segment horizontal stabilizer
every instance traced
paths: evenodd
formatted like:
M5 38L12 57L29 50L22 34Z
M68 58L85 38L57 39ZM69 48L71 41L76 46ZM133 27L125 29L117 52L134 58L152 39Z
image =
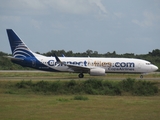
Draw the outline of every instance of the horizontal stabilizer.
M15 61L23 61L25 59L21 58L17 58L10 56L4 56L2 57L8 58Z

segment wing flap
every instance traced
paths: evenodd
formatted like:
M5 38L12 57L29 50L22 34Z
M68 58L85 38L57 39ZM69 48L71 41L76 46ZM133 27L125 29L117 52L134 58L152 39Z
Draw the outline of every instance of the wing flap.
M68 68L74 71L75 72L81 72L88 73L89 72L91 68L83 66L74 65L68 64L66 64L66 66L70 67Z

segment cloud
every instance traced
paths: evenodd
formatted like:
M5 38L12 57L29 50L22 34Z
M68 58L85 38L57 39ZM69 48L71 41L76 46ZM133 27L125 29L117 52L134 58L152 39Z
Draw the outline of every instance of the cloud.
M113 14L118 18L123 18L125 15L123 13L119 12L114 12Z
M51 10L56 10L58 12L73 14L85 14L90 12L91 10L91 6L90 8L89 3L83 0L49 0L45 2L48 7L49 5L49 7L53 9Z
M45 1L45 4L54 10L58 11L59 12L73 14L84 14L95 13L99 13L99 11L106 14L108 13L105 7L102 3L101 0L49 0Z
M30 21L32 26L37 29L41 29L42 24L43 23L34 19L30 19L32 20Z
M91 3L96 4L97 8L98 6L100 10L101 11L106 14L108 14L108 12L105 7L102 3L101 0L89 0L90 3L93 4Z
M16 16L8 15L10 16L2 15L0 17L0 21L8 21L12 20L14 22L18 22L22 19L18 16Z
M144 20L141 21L136 19L133 19L132 22L140 26L145 27L150 27L154 25L154 22L158 21L159 19L160 21L160 16L158 15L153 14L152 12L147 12L147 11L143 13Z
M108 13L104 5L103 5L101 0L32 0L34 1L30 0L5 0L0 3L3 3L3 7L2 4L0 6L9 10L14 11L17 13L26 14L51 14L54 12L59 12L73 14L84 14L95 13L99 13L99 11L105 14L107 14Z
M66 16L64 15L80 15L80 17L84 15L85 16L96 17L94 18L102 19L106 18L107 15L108 17L108 12L103 4L101 0L32 0L2 0L3 6L1 3L0 7L0 11L1 11L0 15L1 21L14 22L12 21L19 22L23 22L27 20L34 28L40 29L43 24L43 23L47 22L49 23L56 22L56 19L52 16L56 16L58 17L60 15ZM64 25L57 24L56 27L64 28ZM42 17L47 19L40 19L38 18L43 18ZM55 25L52 26L55 27Z
M31 1L33 0L3 0L1 1L2 5L1 3L0 8L1 12L0 15L18 15L16 16L20 15L18 16L24 15L22 16L29 15L38 15L46 13L47 6L42 2L44 1L36 0Z

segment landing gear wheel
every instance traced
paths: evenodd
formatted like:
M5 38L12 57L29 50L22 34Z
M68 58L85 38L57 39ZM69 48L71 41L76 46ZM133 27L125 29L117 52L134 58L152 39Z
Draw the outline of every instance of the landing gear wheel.
M143 77L143 75L140 75L141 80Z
M78 76L79 78L83 78L84 77L83 73L80 73Z

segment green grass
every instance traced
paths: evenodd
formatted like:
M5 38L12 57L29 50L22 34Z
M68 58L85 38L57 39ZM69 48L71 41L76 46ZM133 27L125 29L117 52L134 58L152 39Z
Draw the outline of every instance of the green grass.
M127 75L119 74L108 74L108 76L97 77L93 77L86 74L84 79L78 79L77 74L61 73L15 73L17 74L11 73L0 73L0 120L59 120L85 120L83 119L90 120L151 120L160 120L160 94L153 96L133 96L130 94L124 93L123 95L119 96L94 95L81 94L79 95L67 95L61 94L57 95L53 94L38 94L31 91L27 88L23 89L11 88L7 86L12 86L17 84L24 80L30 84L28 80L32 80L34 77L33 83L41 82L42 80L50 82L57 81L64 81L70 83L66 85L73 86L76 81L85 81L91 78L106 79L114 77L121 78L127 78L129 75L131 79L132 78L139 77L139 75L135 75L125 74ZM159 78L159 75L151 75L153 74L145 76L145 78L150 78L154 76L155 78ZM111 80L116 83L118 81ZM157 84L160 80L156 80ZM69 81L74 79L75 81ZM160 88L160 85L158 84L159 88ZM126 87L126 92L128 89ZM123 84L127 85L128 83ZM96 88L96 86L93 87Z
M160 96L148 97L118 96L103 96L95 95L97 96L87 95L88 100L74 100L74 96L70 95L64 96L66 95L35 95L31 94L27 95L18 95L4 94L0 94L0 119L3 120L53 120L51 119L60 120L85 120L83 119L92 120L107 120L105 119L112 120L150 120L148 119L159 120L160 118Z
M74 100L88 100L88 97L85 97L81 95L78 95L74 97Z
M155 82L137 80L129 78L121 81L113 81L97 79L90 79L83 81L76 80L60 81L61 80L55 81L44 81L46 80L38 81L24 81L14 82L0 81L0 90L4 92L1 93L14 94L28 94L32 93L37 94L44 94L49 95L47 94L58 95L77 95L81 94L96 95L126 95L126 92L128 95L145 96L157 95L159 94L159 90L157 86L160 84Z

